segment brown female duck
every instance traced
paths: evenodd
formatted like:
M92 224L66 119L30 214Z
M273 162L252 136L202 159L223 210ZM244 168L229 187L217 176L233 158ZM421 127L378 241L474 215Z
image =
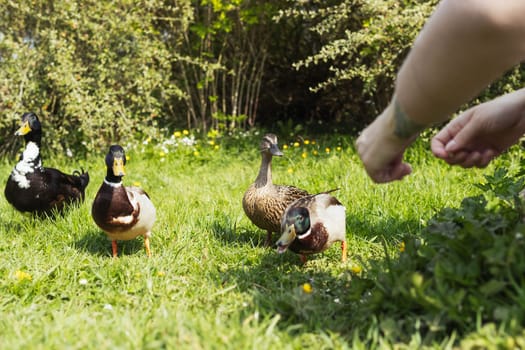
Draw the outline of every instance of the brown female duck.
M259 146L262 158L261 164L258 175L255 181L247 190L244 195L242 203L244 211L253 224L262 229L267 231L267 236L265 242L265 246L270 246L272 241L272 232L279 232L281 218L287 206L297 199L308 195L307 191L292 186L278 185L274 185L272 181L271 162L273 156L282 156L283 154L278 147L277 137L273 134L265 134Z
M107 174L94 200L92 207L92 216L95 222L107 235L112 242L112 253L114 258L118 255L117 240L130 240L135 238L141 234L144 238L144 243L147 255L151 257L149 238L151 235L151 231L156 218L156 210L146 192L137 187L125 187L122 183L122 178L125 174L125 168L126 158L124 150L120 145L112 145L105 159L107 170Z

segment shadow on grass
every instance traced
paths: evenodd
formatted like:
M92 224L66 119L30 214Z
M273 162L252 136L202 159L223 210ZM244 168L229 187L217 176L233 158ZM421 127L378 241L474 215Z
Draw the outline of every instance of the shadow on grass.
M245 244L254 247L263 247L266 234L263 230L253 227L253 229L244 227L237 227L236 223L232 223L228 217L224 216L221 221L214 221L211 225L211 230L215 238L226 244Z
M372 222L370 220L351 215L348 215L346 219L347 236L350 234L355 235L365 240L374 240L378 238L384 238L386 242L390 243L398 241L404 234L416 234L422 230L422 223L415 220L399 220L395 218L388 217Z
M80 251L83 251L98 256L104 256L111 257L112 253L111 242L103 232L97 229L92 229L79 239L74 242L74 247ZM143 240L140 238L129 240L130 241L117 241L118 247L118 256L135 254L144 250Z
M361 316L366 296L376 287L378 275L364 276L368 272L355 272L352 268L361 255L357 248L349 247L349 261L345 263L340 262L339 243L335 243L328 251L308 257L308 262L303 267L298 255L288 251L283 254L278 254L271 248L264 250L262 257L251 265L233 265L226 270L220 272L222 280L226 283L236 285L241 292L249 294L253 301L254 306L246 309L247 314L255 309L262 316L269 319L276 317L280 320L277 327L292 334L321 331L325 333L335 332L349 340L353 337L356 327L365 327L363 320L355 318L354 314L359 308ZM366 258L367 265L385 267L385 255L382 247L378 248L377 244L382 240L390 246L395 246L408 233L414 234L421 231L421 223L416 221L402 221L391 218L386 218L373 221L347 216L347 236L353 235L376 245L375 250L380 249L374 258ZM212 231L216 239L229 245L242 243L257 248L263 247L265 232L236 227L227 220L220 219L212 224ZM397 263L397 257L390 257L389 264Z
M330 261L332 257L314 257L303 267L297 255L289 252L281 255L277 254L273 249L267 249L257 265L249 266L237 266L221 272L221 279L228 284L236 284L239 290L250 295L253 303L252 307L246 308L246 319L255 311L266 319L279 318L278 327L293 334L316 331L345 333L349 306L344 303L347 285L352 279L351 272L338 263Z
M280 255L272 248L263 249L266 232L251 225L241 225L226 215L216 217L210 226L214 237L219 242L229 246L239 245L262 250L258 259L252 262L246 261L244 265L230 264L228 268L219 272L222 281L227 284L235 284L240 291L251 296L253 306L246 308L246 319L256 310L260 316L269 319L279 317L277 327L292 334L321 331L326 333L335 332L350 340L356 326L361 326L353 315L369 292L376 287L376 276L363 277L368 271L355 273L352 269L362 253L349 245L349 263L340 263L339 243L335 243L327 252L310 256L306 265L302 265L298 256L290 251ZM366 257L366 263L375 266L385 266L384 253L381 240L393 247L408 233L414 234L421 231L421 223L415 220L400 220L390 217L363 218L347 214L347 238L352 236L374 245L374 258ZM395 263L398 258L391 258L390 263ZM278 235L274 234L274 242L278 239ZM309 286L313 288L309 294Z

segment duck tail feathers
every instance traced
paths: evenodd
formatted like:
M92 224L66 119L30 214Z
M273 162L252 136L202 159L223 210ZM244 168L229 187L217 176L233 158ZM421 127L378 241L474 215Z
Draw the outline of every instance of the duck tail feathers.
M340 190L340 188L335 188L330 190L317 193L316 195L321 194L327 194Z
M82 190L84 190L87 186L89 184L89 180L90 180L88 172L81 168L81 171L75 170L72 174L78 177L79 177L81 185Z

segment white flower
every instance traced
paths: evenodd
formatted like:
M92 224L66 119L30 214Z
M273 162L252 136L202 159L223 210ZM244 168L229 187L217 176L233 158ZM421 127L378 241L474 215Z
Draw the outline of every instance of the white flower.
M193 135L190 137L185 137L181 139L181 141L184 145L188 146L192 146L196 143L194 138Z
M103 310L109 310L109 311L113 310L113 308L111 304L105 304L103 308L105 309Z
M79 282L80 285L87 285L88 282L87 279L80 279Z

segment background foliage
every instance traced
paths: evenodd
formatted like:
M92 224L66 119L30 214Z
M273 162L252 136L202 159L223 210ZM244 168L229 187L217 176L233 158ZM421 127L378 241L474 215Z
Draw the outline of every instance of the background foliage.
M90 1L7 0L0 3L0 125L1 153L14 153L19 146L11 134L21 113L28 110L36 111L44 121L47 149L57 153L69 149L75 153L98 151L102 145L164 135L176 128L227 131L261 125L296 133L299 129L357 131L377 115L390 98L394 76L416 35L436 4L437 0L357 0L301 1L279 0L183 0L179 1L151 0L102 2ZM518 67L479 96L483 100L518 87L523 80L523 69Z

